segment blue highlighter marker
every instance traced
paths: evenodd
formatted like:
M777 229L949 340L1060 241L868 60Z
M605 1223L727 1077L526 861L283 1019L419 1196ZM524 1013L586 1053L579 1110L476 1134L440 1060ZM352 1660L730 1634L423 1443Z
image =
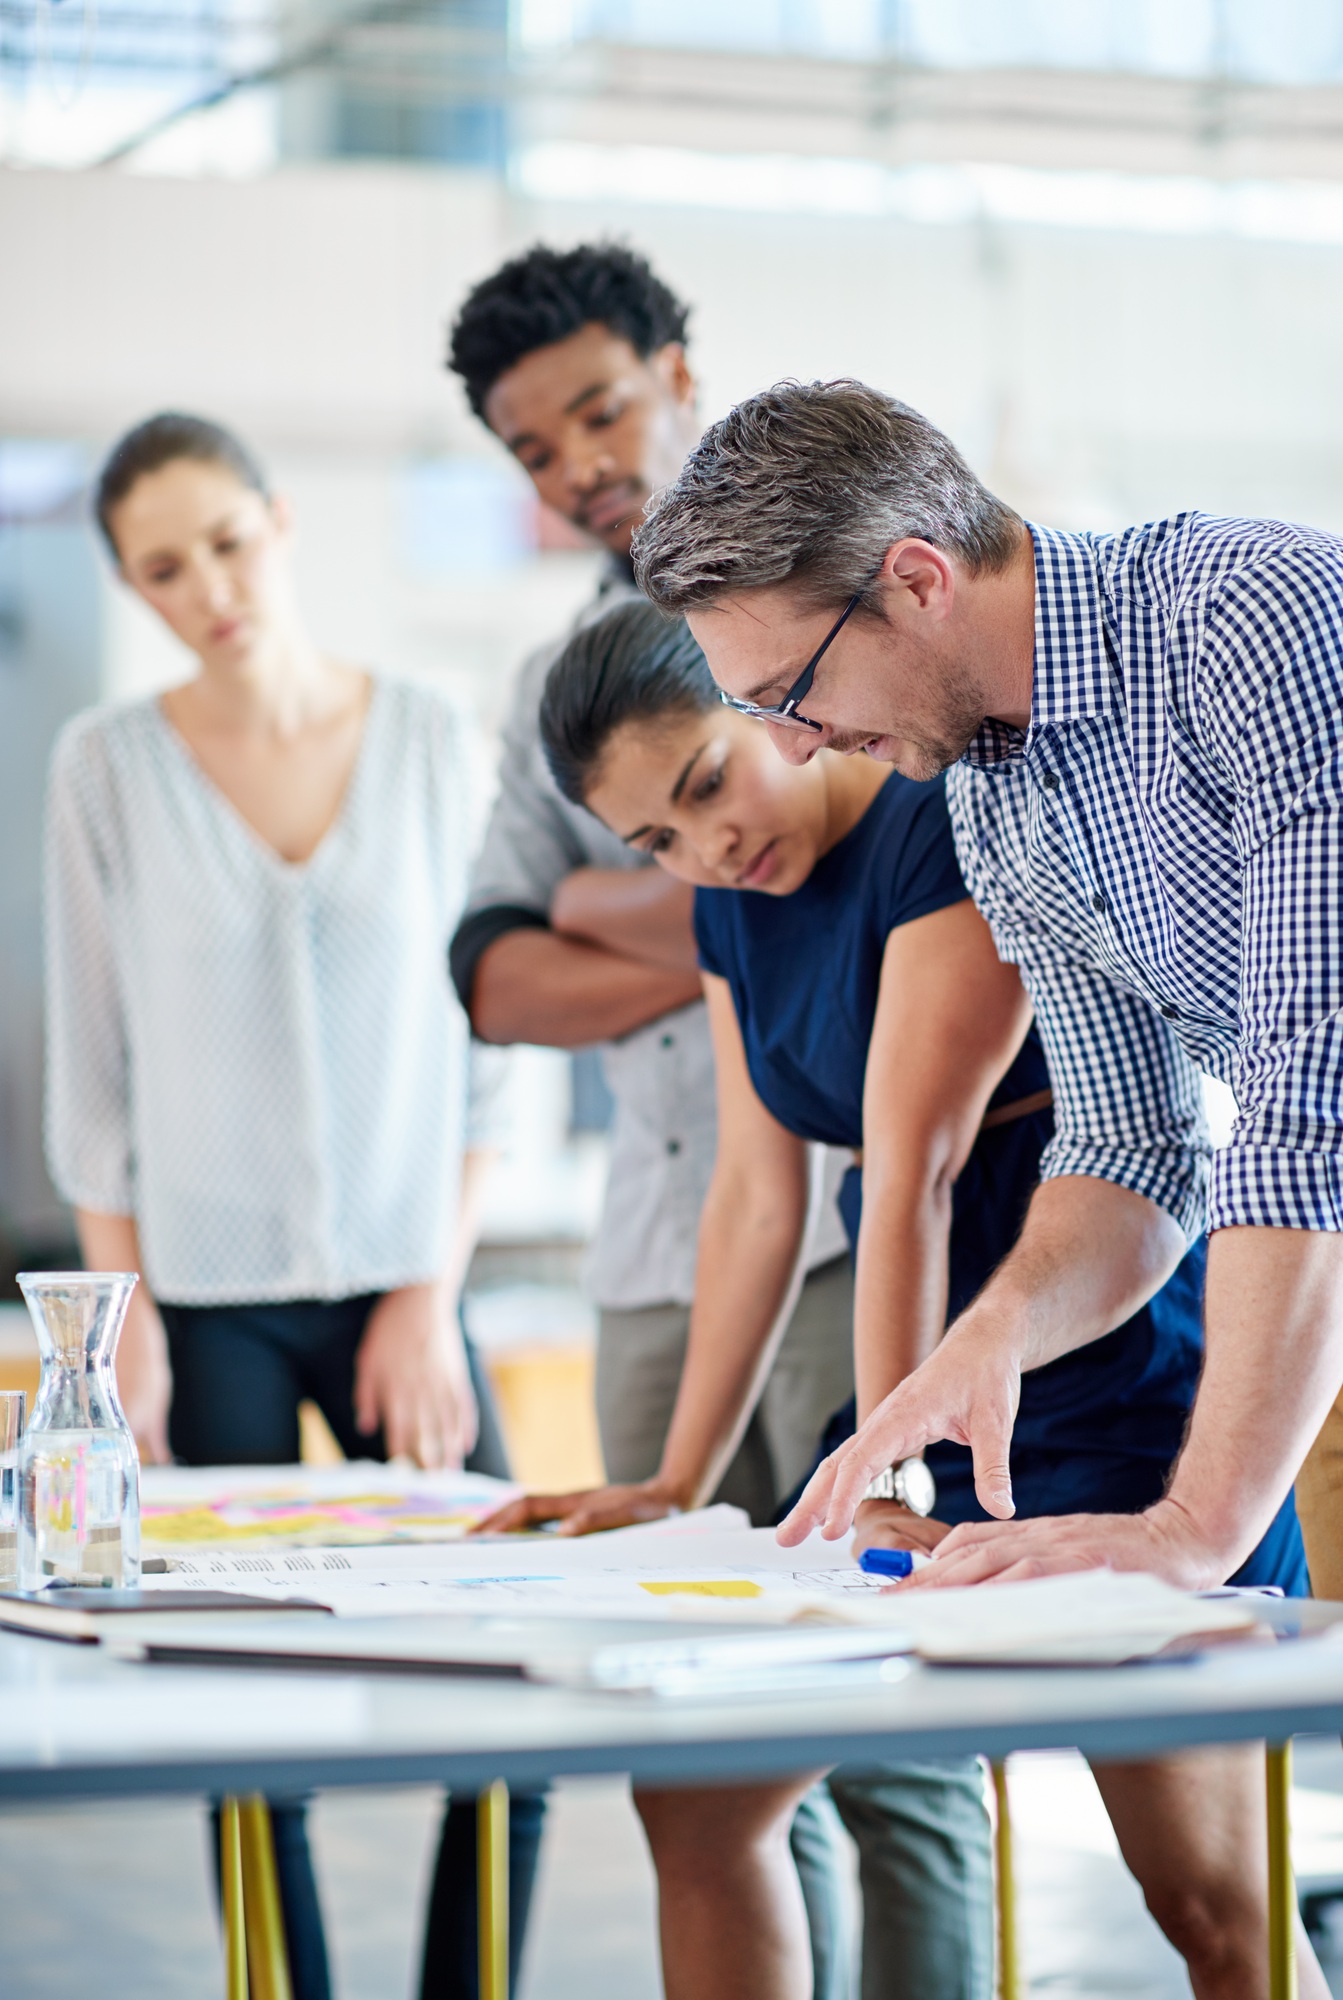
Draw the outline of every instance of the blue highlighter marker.
M918 1558L909 1550L873 1547L865 1550L859 1558L859 1567L864 1573L894 1580L906 1578L912 1574Z

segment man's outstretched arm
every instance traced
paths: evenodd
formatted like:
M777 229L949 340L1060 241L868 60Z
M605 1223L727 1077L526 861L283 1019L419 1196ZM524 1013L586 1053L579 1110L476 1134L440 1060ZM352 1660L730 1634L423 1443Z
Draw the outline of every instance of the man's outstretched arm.
M1314 1441L1343 1378L1343 1235L1247 1226L1219 1231L1212 1238L1209 1257L1207 1359L1188 1438L1166 1498L1140 1516L1080 1516L960 1528L944 1542L926 1576L937 1584L960 1585L992 1578L1009 1579L1096 1566L1148 1570L1188 1589L1217 1585L1237 1569L1265 1532Z
M1140 1516L1052 1516L1021 1523L1001 1520L959 1527L942 1544L921 1582L955 1585L1101 1566L1152 1571L1187 1589L1216 1586L1242 1564L1269 1526L1343 1382L1343 1235L1270 1228L1234 1228L1216 1232L1210 1243L1207 1292L1207 1359L1188 1437L1166 1497ZM1101 1199L1079 1202L1071 1222L1091 1237L1084 1252L1067 1250L1069 1193L1078 1183L1049 1182L1035 1198L1055 1211L1037 1248L1029 1222L1017 1250L927 1363L884 1403L842 1453L822 1467L781 1534L794 1541L821 1519L832 1537L844 1532L865 1482L881 1467L944 1436L972 1445L980 1502L996 1514L1020 1379L1019 1355L1036 1364L1075 1345L1060 1333L1086 1271L1116 1270L1137 1250L1160 1268L1162 1230L1147 1235L1125 1189L1098 1189ZM1045 1278L1048 1257L1069 1258L1056 1286ZM1022 1278L1033 1287L1027 1299L1011 1296Z
M977 1496L987 1512L1004 1519L1013 1512L1008 1457L1023 1373L1102 1337L1140 1308L1167 1279L1187 1250L1184 1232L1162 1208L1146 1197L1113 1183L1082 1175L1049 1180L1036 1191L1018 1242L978 1298L961 1314L929 1359L881 1403L850 1441L821 1466L780 1537L793 1542L819 1523L832 1539L846 1532L868 1481L886 1467L942 1438L966 1444L973 1450Z

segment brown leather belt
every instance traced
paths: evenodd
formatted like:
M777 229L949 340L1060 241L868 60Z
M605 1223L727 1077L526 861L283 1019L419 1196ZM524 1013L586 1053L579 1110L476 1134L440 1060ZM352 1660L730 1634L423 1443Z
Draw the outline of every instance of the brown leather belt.
M1051 1106L1053 1102L1052 1088L1045 1088L1022 1098L994 1108L987 1112L981 1122L981 1131L1009 1123ZM855 1149L853 1153L854 1164L861 1168L863 1164L863 1149Z
M1050 1107L1053 1102L1052 1089L1047 1087L1022 1098L994 1108L987 1112L981 1122L981 1131L1008 1123Z

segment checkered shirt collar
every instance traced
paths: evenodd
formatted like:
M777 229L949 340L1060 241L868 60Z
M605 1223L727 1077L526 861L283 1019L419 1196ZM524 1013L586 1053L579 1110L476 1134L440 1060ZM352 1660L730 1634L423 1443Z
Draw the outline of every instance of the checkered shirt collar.
M1105 715L1115 706L1117 695L1111 646L1107 641L1104 598L1098 563L1098 537L1071 535L1028 523L1033 543L1035 570L1035 639L1031 721L1027 731L988 717L965 753L966 762L983 769L1021 758L1031 737L1049 725Z

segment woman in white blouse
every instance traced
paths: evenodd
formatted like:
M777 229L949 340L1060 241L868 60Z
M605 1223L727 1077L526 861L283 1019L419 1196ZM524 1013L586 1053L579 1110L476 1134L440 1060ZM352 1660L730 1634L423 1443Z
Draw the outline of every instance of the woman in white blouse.
M121 577L196 656L200 672L163 696L93 709L69 724L53 753L47 821L48 1149L54 1183L72 1204L87 1265L142 1272L116 1359L121 1396L144 1457L197 1464L295 1461L300 1399L316 1400L347 1455L411 1455L423 1466L460 1465L475 1443L482 1413L457 1318L467 1027L446 982L444 950L463 903L470 843L467 753L456 711L439 691L370 674L324 655L307 635L291 588L289 512L240 441L213 424L169 413L138 426L112 451L98 483L97 517ZM298 2000L326 1993L325 1953L300 1811L280 1811L277 1837ZM457 1957L451 1902L473 1929L469 1885L442 1880L431 1911L431 1950ZM482 1469L503 1471L501 1448L487 1417ZM425 1994L458 1990L441 1970L426 1969Z

